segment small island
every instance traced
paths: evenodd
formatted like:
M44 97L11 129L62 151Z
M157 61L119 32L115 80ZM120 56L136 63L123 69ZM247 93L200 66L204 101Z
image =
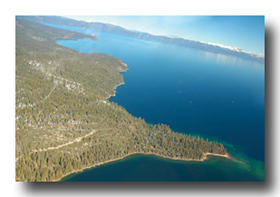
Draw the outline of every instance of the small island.
M28 21L22 17L16 20L16 145L16 181L41 182L50 182L57 181L69 174L106 163L118 160L133 154L153 154L170 159L188 161L204 161L208 154L230 158L227 152L222 144L174 132L166 124L149 125L141 118L137 118L128 113L124 108L107 100L115 94L115 88L124 83L121 73L128 70L127 65L121 60L106 54L95 53L84 54L74 50L57 45L54 39L77 39L77 37L92 37L92 35L82 35L78 33L59 29Z

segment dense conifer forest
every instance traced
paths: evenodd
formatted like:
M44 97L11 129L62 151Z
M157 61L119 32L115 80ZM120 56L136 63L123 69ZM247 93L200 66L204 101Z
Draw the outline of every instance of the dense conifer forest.
M207 153L226 155L226 151L222 144L189 136L174 132L166 125L162 124L154 125L147 124L143 119L134 117L123 108L115 103L109 102L108 98L115 94L115 87L123 83L121 72L128 70L126 64L120 60L106 54L94 53L86 54L57 45L55 39L71 39L84 38L98 40L95 36L87 35L46 26L25 20L16 18L16 84L15 91L16 101L15 105L16 115L15 119L16 141L16 181L38 182L43 181L57 181L66 175L82 169L109 161L122 158L129 154L140 153L155 154L173 159L192 160L200 160L205 159Z

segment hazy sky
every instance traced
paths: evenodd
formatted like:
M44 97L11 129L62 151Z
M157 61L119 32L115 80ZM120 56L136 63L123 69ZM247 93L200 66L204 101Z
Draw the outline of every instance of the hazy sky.
M120 26L130 30L134 30L146 32L156 35L164 35L174 37L179 37L197 41L201 41L214 43L233 46L236 46L246 51L264 55L264 16L65 16L78 20L83 20L89 22L99 22L108 23Z

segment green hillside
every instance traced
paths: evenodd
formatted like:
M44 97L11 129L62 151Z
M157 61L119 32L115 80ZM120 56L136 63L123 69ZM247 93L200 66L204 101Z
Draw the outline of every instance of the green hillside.
M86 35L74 32L54 28L25 20L16 18L16 101L15 105L16 115L16 181L57 181L66 175L93 165L120 158L133 153L152 153L175 159L205 159L205 153L228 154L222 144L206 141L174 132L166 125L149 125L143 119L134 117L122 107L107 100L115 91L115 87L123 83L123 79L120 73L128 70L126 64L120 60L106 54L95 53L85 54L56 44L55 39L71 39L84 38L98 40L95 36Z

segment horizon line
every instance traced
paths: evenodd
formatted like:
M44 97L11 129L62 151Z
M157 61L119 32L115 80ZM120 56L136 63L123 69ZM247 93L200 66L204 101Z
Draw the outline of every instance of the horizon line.
M265 56L265 52L264 54L259 53L255 53L248 51L246 51L239 47L238 46L226 45L218 43L204 41L198 40L194 40L182 37L177 36L167 35L153 34L148 32L136 30L134 29L129 29L120 25L115 24L111 23L100 22L98 21L80 20L75 19L71 18L70 18L66 16L58 15L61 17L67 18L72 20L85 22L90 24L91 23L98 23L111 25L115 26L120 27L128 31L143 33L145 33L149 34L153 36L163 36L174 39L178 38L179 39L189 40L190 41L197 42L205 44L214 46L218 46L221 48L226 48L233 51L241 52L249 54L254 55L257 57L263 58L264 60Z

